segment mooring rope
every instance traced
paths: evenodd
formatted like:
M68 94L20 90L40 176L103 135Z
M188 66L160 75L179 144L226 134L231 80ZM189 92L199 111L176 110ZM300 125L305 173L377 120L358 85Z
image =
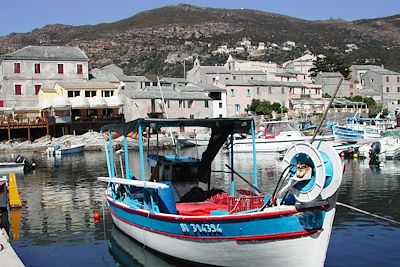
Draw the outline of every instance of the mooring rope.
M395 220L390 219L382 216L377 215L367 211L363 210L360 209L340 202L337 202L337 205L342 206L355 211L371 216L382 220L387 221L391 223L400 225L400 222Z

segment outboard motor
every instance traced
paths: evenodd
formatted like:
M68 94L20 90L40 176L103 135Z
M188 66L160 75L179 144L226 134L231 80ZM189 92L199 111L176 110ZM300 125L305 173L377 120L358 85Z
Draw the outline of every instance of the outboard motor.
M27 161L25 157L21 155L17 155L14 161L16 163L24 163L24 171L33 171L31 170L35 169L36 165L34 162Z
M379 155L381 151L381 143L378 141L371 143L371 148L369 152L370 159L369 164L370 165L378 165L379 167Z

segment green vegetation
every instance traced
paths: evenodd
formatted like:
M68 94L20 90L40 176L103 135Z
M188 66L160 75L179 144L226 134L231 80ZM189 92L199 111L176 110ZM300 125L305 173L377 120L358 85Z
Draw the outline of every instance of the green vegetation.
M371 97L363 97L358 95L356 96L351 97L347 97L345 98L353 102L362 102L366 104L369 110L369 115L371 116L375 116L379 113L382 112L382 115L386 116L387 114L388 116L388 111L387 109L383 109L381 104L376 103L376 101Z
M331 56L327 56L325 57L317 57L317 59L313 62L315 66L315 67L310 69L310 76L312 77L316 77L319 72L337 72L341 73L344 77L346 79L348 79L350 74L350 69L349 71L350 66L340 61L337 57Z
M274 111L278 113L287 113L288 109L280 104L275 102L273 104L269 101L257 99L252 99L252 103L246 108L246 112L251 112L257 115L271 115L273 111Z

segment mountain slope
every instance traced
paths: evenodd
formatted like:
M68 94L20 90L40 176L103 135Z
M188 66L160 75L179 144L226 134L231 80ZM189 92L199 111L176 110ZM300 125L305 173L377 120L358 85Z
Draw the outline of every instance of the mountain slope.
M13 34L0 38L0 54L7 53L28 45L78 45L86 52L90 59L91 67L97 67L114 62L124 68L127 74L158 74L182 76L184 66L180 63L163 63L170 53L176 53L178 59L200 56L208 64L220 63L226 59L227 55L213 55L211 52L224 43L234 48L243 37L250 38L254 46L260 42L281 44L288 40L296 42L297 48L287 52L277 49L259 54L242 53L239 57L261 60L273 60L279 63L298 56L308 49L317 54L334 54L347 63L367 63L383 64L388 68L400 71L397 60L400 55L400 16L348 22L339 20L317 21L307 21L277 14L251 10L238 10L203 8L183 4L176 6L168 6L140 13L132 17L112 23L80 26L52 25L23 34ZM356 44L359 49L345 54L346 44Z

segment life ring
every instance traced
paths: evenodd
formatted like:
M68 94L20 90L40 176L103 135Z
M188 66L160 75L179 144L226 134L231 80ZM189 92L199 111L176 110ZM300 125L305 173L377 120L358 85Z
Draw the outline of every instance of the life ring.
M330 197L337 191L341 184L344 170L344 168L342 165L341 160L338 154L334 148L326 142L320 141L314 141L313 145L320 153L325 165L325 173L326 178L325 182L324 187L321 192L321 198L326 199Z
M311 167L312 174L310 179L304 181L300 181L295 184L291 189L297 201L302 202L308 202L312 201L317 198L320 194L324 187L325 181L325 167L324 162L319 151L309 143L299 142L290 147L286 152L284 156L283 160L286 164L294 166L307 165L305 166ZM291 174L293 178L297 169L296 167L292 167Z

